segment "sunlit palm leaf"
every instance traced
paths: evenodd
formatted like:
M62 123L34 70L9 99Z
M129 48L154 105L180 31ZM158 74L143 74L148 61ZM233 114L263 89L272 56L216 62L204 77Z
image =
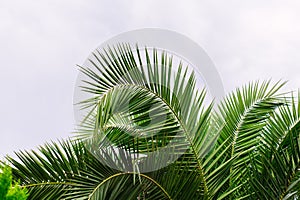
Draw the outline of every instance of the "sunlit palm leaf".
M262 157L261 164L262 162L262 169L256 169L251 181L253 187L257 190L256 195L266 198L281 199L294 199L299 197L300 179L300 143L299 145L300 137L300 98L298 94L298 99L294 98L288 99L291 104L279 108L279 109L269 122L264 131L265 138L263 139L266 145L261 147Z
M195 88L196 78L193 72L181 64L175 65L172 60L166 53L139 47L132 49L129 45L123 44L101 50L96 50L86 66L81 67L81 72L86 76L81 89L91 94L90 98L78 103L89 112L76 131L77 140L46 144L35 151L17 153L18 159L9 158L13 168L14 180L20 180L23 187L28 188L30 195L29 199L147 199L155 200L166 199L188 200L193 199L295 199L299 197L300 179L300 153L299 124L300 114L299 98L285 98L277 93L284 83L278 82L271 86L270 81L252 83L237 90L222 101L218 111L213 111L213 104L205 105L206 91Z
M92 135L100 135L100 140L103 140L103 134L119 147L123 145L131 147L138 146L138 153L145 153L157 151L159 147L164 147L172 141L175 149L182 149L182 155L176 163L185 167L188 162L191 169L196 168L202 180L199 191L207 198L211 195L215 195L220 187L224 183L222 179L214 179L210 177L212 181L206 180L209 172L205 169L214 170L214 177L218 176L222 177L230 164L231 160L227 162L206 162L208 166L204 166L205 156L214 144L209 139L213 138L214 133L209 131L209 125L211 106L204 110L204 105L205 91L199 92L195 87L195 78L193 72L191 73L181 65L174 67L171 60L167 58L166 54L162 52L160 60L156 50L153 50L151 59L147 49L145 49L145 56L141 55L139 47L135 53L126 45L119 45L118 50L109 48L104 53L96 52L90 61L95 69L82 67L82 71L90 78L83 90L89 92L98 97L97 102L94 98L89 101L84 101L83 106L87 105L95 106L95 112L92 112L88 119L88 123L83 123L83 129L78 130L85 135L89 129ZM220 154L225 149L218 149L216 154ZM221 169L217 167L220 163L224 164ZM111 73L113 73L114 78L108 79ZM165 153L174 154L177 152L171 151ZM155 116L149 117L153 112Z
M260 84L259 82L255 82L243 87L242 89L238 89L227 97L221 103L219 107L219 114L217 114L216 123L221 127L220 136L218 139L218 143L223 144L226 139L228 141L226 147L231 146L229 151L228 158L236 157L230 171L231 176L228 187L235 187L246 182L249 175L247 172L247 168L251 161L254 162L256 160L259 166L259 154L258 147L263 144L262 142L264 137L263 130L268 124L269 119L275 112L278 107L284 105L284 101L277 92L285 83L277 82L274 86L270 86L270 81L267 81ZM243 195L243 190L248 195L247 186L238 191L242 193L237 196ZM250 156L251 153L252 159Z

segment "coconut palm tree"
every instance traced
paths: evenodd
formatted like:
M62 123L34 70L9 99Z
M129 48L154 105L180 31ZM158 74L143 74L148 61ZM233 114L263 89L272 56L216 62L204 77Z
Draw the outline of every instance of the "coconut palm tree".
M79 103L88 112L75 133L76 137L68 140L44 144L35 151L23 151L16 153L18 159L8 158L12 166L14 178L29 190L29 199L107 199L111 200L146 199L154 200L169 199L189 200L194 199L298 199L300 191L300 165L299 124L300 114L299 97L278 92L285 83L280 81L273 84L269 81L261 82L253 82L231 93L218 106L207 102L205 89L200 90L195 86L196 82L195 74L182 64L174 65L170 56L165 52L137 47L133 50L129 45L124 44L94 52L88 66L80 67L81 72L87 77L82 84L82 90L91 94L90 98Z

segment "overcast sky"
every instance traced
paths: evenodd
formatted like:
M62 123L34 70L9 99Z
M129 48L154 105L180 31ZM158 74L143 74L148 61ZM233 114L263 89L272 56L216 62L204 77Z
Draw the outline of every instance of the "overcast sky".
M69 137L74 128L73 108L72 101L75 82L78 72L75 64L82 64L90 53L99 45L106 40L125 31L149 27L169 29L185 35L198 43L213 60L221 76L226 92L252 80L271 78L275 80L281 79L288 80L287 90L300 88L299 72L300 58L300 1L262 1L256 0L242 1L238 0L234 1L211 1L140 0L126 1L122 0L108 1L99 0L95 1L85 0L6 0L0 0L0 89L1 93L0 104L0 157L22 149L30 149L47 141Z

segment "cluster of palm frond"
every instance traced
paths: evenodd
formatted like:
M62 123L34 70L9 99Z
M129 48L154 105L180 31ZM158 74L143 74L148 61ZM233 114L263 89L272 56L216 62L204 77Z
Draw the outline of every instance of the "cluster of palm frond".
M251 83L227 96L218 106L205 103L206 92L195 87L196 79L194 73L189 71L185 65L174 66L172 59L165 52L151 51L137 47L133 50L129 45L120 45L94 52L89 65L81 68L81 72L86 76L82 90L92 94L91 98L81 102L82 108L87 109L89 112L76 132L77 140L70 140L43 145L38 151L16 153L19 159L8 158L12 164L14 178L21 181L21 184L29 190L29 199L107 199L111 200L146 199L154 200L169 199L189 200L194 199L297 199L300 192L300 166L299 123L300 113L299 98L288 94L282 95L278 91L285 83L279 82L271 85L270 81Z

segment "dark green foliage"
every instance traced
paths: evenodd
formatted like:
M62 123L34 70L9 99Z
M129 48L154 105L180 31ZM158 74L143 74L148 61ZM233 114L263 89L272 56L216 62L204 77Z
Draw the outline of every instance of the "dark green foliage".
M205 105L206 90L196 90L194 73L188 73L187 68L181 65L174 67L171 59L164 52L159 55L155 49L152 54L146 49L134 51L127 45L121 45L106 49L102 52L96 51L90 61L90 67L85 66L80 69L87 78L81 89L92 94L91 98L80 103L84 109L89 107L90 111L76 132L77 139L50 143L40 147L38 151L24 152L17 153L19 160L8 158L13 167L13 179L21 181L22 185L28 189L30 200L85 199L131 200L142 199L152 200L175 199L181 200L216 199L298 199L300 189L300 97L278 93L284 83L280 82L273 84L269 81L251 83L230 94L214 110L213 103ZM150 169L167 161L173 161L161 167ZM163 151L165 147L171 147L167 151ZM136 159L137 155L145 156ZM121 151L116 151L113 145Z

